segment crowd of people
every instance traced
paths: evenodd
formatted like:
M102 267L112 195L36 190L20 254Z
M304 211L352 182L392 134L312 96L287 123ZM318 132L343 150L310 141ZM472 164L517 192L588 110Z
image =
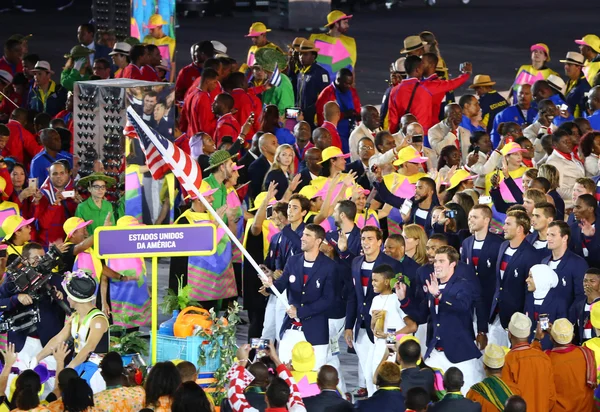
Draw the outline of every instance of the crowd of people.
M564 76L549 69L550 47L541 43L531 45L531 64L521 66L507 95L497 91L489 74L474 75L471 62L460 64L461 75L450 80L436 35L427 31L404 38L402 56L391 64L389 85L379 106L361 104L355 83L356 43L349 35L351 16L336 10L326 15L324 33L294 39L285 50L267 39L270 29L262 22L253 23L246 36L252 42L245 60L232 59L221 41L200 41L191 47L191 63L177 72L173 95L159 93L165 86L147 86L139 104L145 122L198 162L204 179L198 189L262 269L260 274L223 231L218 231L215 255L171 258L169 287L190 286L189 297L218 312L240 297L247 315L249 344L241 345L230 372L224 411L373 411L591 411L600 409L600 304L600 236L597 232L600 168L600 38L588 33L563 55ZM135 136L126 134L119 180L105 173L102 162L95 158L92 175L80 174L81 159L73 155L74 89L79 81L118 78L161 82L170 77L156 44L169 44L157 18L147 42L98 36L90 23L77 29L78 44L69 51L59 79L43 56L29 52L30 36L13 35L5 42L0 67L0 149L1 229L7 256L0 259L3 269L18 256L34 268L50 247L59 249L64 263L50 281L58 298L33 299L5 278L0 288L1 309L6 312L36 306L42 318L34 331L8 332L0 385L6 395L3 408L38 411L136 410L211 411L216 407L196 381L194 364L163 362L154 365L144 383L125 375L122 358L109 350L107 330L112 322L132 328L148 324L149 302L143 259L97 259L91 234L99 226L167 223L216 223L200 197L182 195L178 182L171 192L166 174L159 178L146 161ZM139 216L127 209L124 183L130 162L144 179L136 180L146 192L160 192L160 202L153 209L142 195ZM39 362L55 370L57 386L42 401L42 374L32 370ZM93 378L78 378L94 352L105 354ZM359 386L353 394L344 372L356 368ZM343 368L339 352L345 348L357 356ZM14 390L7 383L16 362L20 371ZM67 319L57 300L66 301L74 313ZM453 91L465 84L473 91L456 98ZM268 340L268 348L255 348L255 340ZM74 338L72 350L63 343Z

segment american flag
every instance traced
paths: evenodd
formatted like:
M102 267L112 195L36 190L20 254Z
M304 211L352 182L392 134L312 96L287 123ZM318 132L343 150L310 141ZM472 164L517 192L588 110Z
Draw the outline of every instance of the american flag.
M281 84L281 80L282 80L280 71L277 63L276 62L270 81L271 85L277 87Z
M202 181L202 174L198 163L193 158L156 131L148 126L130 106L127 110L128 123L123 131L128 137L132 138L138 137L146 158L146 162L154 179L161 179L168 172L172 170L174 174L187 192L192 192L194 187L199 188ZM189 179L182 179L187 175Z

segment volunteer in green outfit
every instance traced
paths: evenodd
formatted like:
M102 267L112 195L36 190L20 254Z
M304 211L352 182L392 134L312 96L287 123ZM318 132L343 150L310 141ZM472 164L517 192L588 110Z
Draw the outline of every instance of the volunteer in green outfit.
M225 150L217 150L209 157L209 167L205 170L211 173L204 181L208 183L212 189L217 189L213 195L213 199L212 206L216 211L227 204L227 189L225 186L224 182L232 177L234 163L231 158L235 157ZM225 223L228 223L226 214L222 216Z
M88 190L90 194L89 198L78 205L75 213L75 217L79 217L86 221L91 220L94 222L87 226L88 234L93 235L95 228L104 225L110 213L110 226L115 224L113 208L112 204L104 198L107 188L115 186L115 179L104 174L96 172L79 180L78 183L79 188L84 188Z

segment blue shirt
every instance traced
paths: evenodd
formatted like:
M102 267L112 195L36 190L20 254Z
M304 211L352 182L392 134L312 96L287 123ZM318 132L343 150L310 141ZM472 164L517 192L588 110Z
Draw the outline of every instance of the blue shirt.
M587 118L590 123L593 130L600 130L600 109L595 111L592 115L588 116Z
M473 134L478 131L485 131L484 127L478 126L474 126L471 122L469 118L463 114L462 119L460 126L461 126L468 130Z
M73 165L73 159L71 154L64 151L58 152L56 158L52 158L45 149L33 158L31 162L30 175L31 178L38 178L38 187L42 185L48 176L48 170L51 165L55 162L59 160L63 159L68 161L71 169Z
M296 142L294 135L287 129L283 127L280 127L275 129L275 133L274 133L277 139L279 145L283 144L287 144L294 145Z

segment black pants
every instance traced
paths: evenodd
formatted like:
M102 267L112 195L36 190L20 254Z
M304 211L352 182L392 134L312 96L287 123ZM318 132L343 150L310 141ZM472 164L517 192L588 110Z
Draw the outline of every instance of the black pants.
M254 308L248 310L249 323L248 334L248 343L250 343L252 338L260 338L262 334L263 326L265 315L265 308Z

